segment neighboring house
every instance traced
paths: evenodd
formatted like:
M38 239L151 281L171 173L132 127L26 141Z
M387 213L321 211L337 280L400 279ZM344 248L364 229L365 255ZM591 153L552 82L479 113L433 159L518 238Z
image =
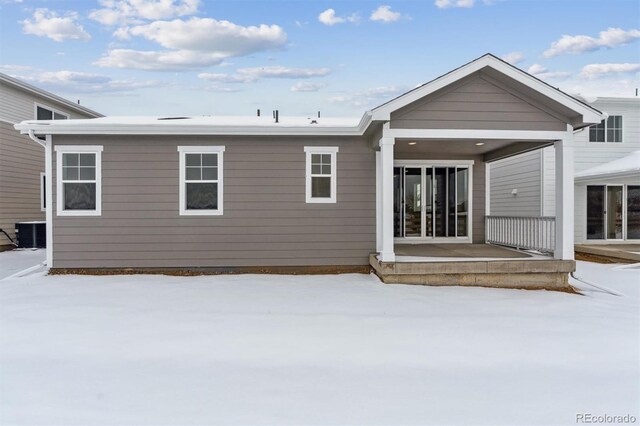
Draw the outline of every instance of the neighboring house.
M43 221L45 217L45 202L44 191L46 178L45 177L44 148L30 141L29 137L21 134L14 129L15 124L25 120L59 120L101 117L102 115L89 109L4 74L0 73L0 227L15 241L15 223L21 221ZM10 246L11 242L4 233L0 233L0 246Z
M574 269L571 208L561 209L573 200L573 177L566 148L571 146L574 130L600 122L601 112L491 55L485 55L353 119L273 117L117 117L47 122L28 120L15 126L20 132L46 138L46 164L52 178L47 184L48 265L55 270L98 268L213 268L217 270L301 270L305 271L362 269L371 264L387 282L409 281L420 271L420 283L443 282L443 271L449 283L489 285L502 279L514 286L520 273L523 285L541 286L537 273L553 269L553 285L566 286L566 272ZM415 249L458 247L482 247L485 240L486 163L551 144L558 148L558 230L552 243L556 260L526 259L504 266L505 258L486 259L479 251L463 271L453 263L403 263L408 243Z
M640 150L640 98L623 98L601 97L589 103L608 115L598 124L576 132L574 140L575 200L575 243L607 243L640 241L640 158L634 152ZM491 184L490 211L492 215L523 216L555 216L555 156L553 146L541 150L537 150L493 163L490 168Z

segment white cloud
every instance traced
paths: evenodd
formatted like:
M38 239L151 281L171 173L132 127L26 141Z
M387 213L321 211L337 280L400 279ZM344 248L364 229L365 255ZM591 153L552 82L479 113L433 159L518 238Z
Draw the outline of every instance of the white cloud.
M90 18L104 25L110 26L139 23L145 20L151 20L170 19L176 17L192 15L198 12L201 0L100 0L101 9L93 10L89 15Z
M259 79L268 78L295 79L303 79L326 76L331 72L331 68L297 68L278 66L268 66L264 67L242 68L237 70L236 74L224 73L199 73L198 77L205 80L220 83L249 83L258 81Z
M522 52L514 51L501 56L501 59L513 65L515 65L523 61L524 59L524 55Z
M554 80L565 79L571 76L571 72L559 71L550 71L545 67L537 63L532 65L527 69L528 73L533 75L538 78L544 80Z
M45 87L48 89L68 93L90 93L121 92L130 91L136 89L163 86L167 84L161 83L156 81L116 80L106 76L98 74L72 71L67 70L55 71L42 71L32 70L15 77L36 85Z
M564 35L558 40L553 42L549 48L542 55L547 58L563 54L577 54L585 52L594 51L603 48L612 48L616 46L623 45L640 38L640 30L634 29L626 31L619 28L611 28L600 32L598 38L585 35L578 35L574 36L568 35Z
M256 77L249 75L234 74L222 73L198 73L198 78L214 82L223 83L243 83L254 82L258 79Z
M76 22L79 17L77 13L71 12L61 16L56 13L45 8L39 8L34 12L33 17L22 21L22 28L24 33L39 36L47 37L55 41L60 42L67 40L81 40L86 41L92 37L84 30L82 26Z
M251 76L257 78L282 78L299 79L319 77L325 76L331 73L331 69L326 67L318 68L297 68L278 66L264 66L266 67L243 68L238 70L239 73L247 76Z
M205 67L219 64L226 58L246 55L262 51L283 48L288 38L283 29L276 25L240 26L228 21L194 17L188 20L158 21L145 25L141 25L119 29L114 35L125 39L135 35L157 43L168 50L162 51L142 51L127 49L113 49L97 61L97 65L104 67L129 68L147 70L174 70Z
M329 101L334 103L345 104L360 108L364 107L366 108L375 106L407 91L409 88L402 86L380 86L362 91L344 94L331 97Z
M357 14L353 14L348 16L343 17L337 16L334 9L331 8L326 10L319 14L318 18L319 22L323 23L324 25L331 26L338 24L346 22L355 23L359 22L359 18Z
M439 8L443 9L448 8L470 8L474 6L475 0L435 0L435 5Z
M371 21L378 21L388 23L398 21L401 17L401 13L392 11L390 6L386 5L382 5L375 9L370 16Z
M188 20L158 21L145 25L131 27L128 31L132 36L139 36L157 43L166 48L172 49L220 53L227 56L239 56L266 50L280 48L287 42L287 36L283 29L277 25L241 26L225 20L220 21L210 18L199 18L195 17Z
M635 89L639 86L640 82L638 78L627 78L623 79L613 78L603 78L595 80L590 80L581 78L566 81L560 84L560 88L567 93L578 95L589 98L596 97L612 96L617 97L631 97L635 95Z
M307 82L298 82L291 87L289 91L296 92L315 92L327 86L327 83Z
M147 70L148 71L174 71L197 68L201 68L220 64L227 57L216 53L205 54L201 52L187 51L140 51L128 49L114 49L107 52L107 54L97 60L94 64L101 67L114 68Z
M590 64L583 67L580 76L590 80L597 79L606 76L628 73L640 72L640 64L636 63L606 63L604 64Z

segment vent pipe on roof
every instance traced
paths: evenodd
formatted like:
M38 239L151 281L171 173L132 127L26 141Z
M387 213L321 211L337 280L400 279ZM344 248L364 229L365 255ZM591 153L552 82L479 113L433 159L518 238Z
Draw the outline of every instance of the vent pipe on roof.
M273 113L274 118L275 122L275 123L279 123L279 111L277 110L276 109Z
M78 99L77 102L78 105L80 105L80 99Z
M320 118L321 114L319 110L317 113L317 117Z
M260 117L261 116L261 112L260 109L257 109L257 116Z

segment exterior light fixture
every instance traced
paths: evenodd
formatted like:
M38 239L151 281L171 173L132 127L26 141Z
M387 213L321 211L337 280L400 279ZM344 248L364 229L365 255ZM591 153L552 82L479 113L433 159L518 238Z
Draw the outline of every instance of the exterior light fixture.
M485 142L478 142L474 144L477 146L481 146L485 145Z
M407 144L412 146L417 144L417 142L410 142Z

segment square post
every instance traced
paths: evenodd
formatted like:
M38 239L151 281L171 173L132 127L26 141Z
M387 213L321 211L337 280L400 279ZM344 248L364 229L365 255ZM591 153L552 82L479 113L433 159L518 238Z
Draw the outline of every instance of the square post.
M381 197L380 210L380 234L381 241L379 249L379 260L383 262L395 262L393 225L394 215L393 175L394 161L394 149L395 139L392 137L382 137L379 142L380 150L380 172L381 180L380 193Z
M382 209L382 193L381 158L381 153L379 150L375 152L376 164L376 250L378 253L382 252L382 219L381 215Z
M556 219L555 244L554 257L557 259L568 260L574 260L574 158L573 127L567 124L567 131L564 139L554 142L555 150L556 180L555 185Z

